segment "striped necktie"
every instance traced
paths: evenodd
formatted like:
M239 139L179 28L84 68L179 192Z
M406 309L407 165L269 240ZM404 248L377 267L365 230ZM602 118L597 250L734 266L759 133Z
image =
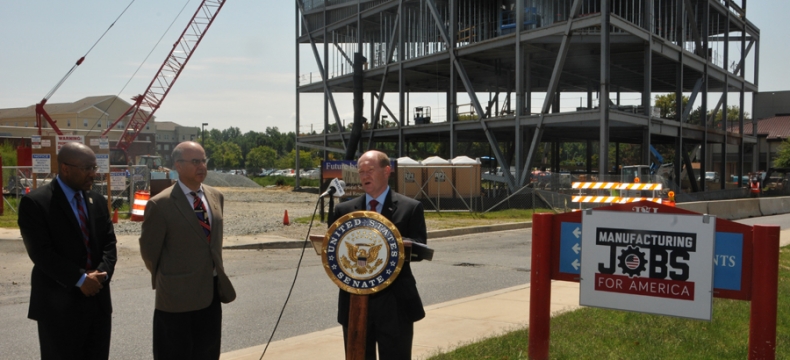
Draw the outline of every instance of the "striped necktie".
M211 229L209 221L208 216L203 203L200 196L201 191L195 192L194 191L189 194L193 196L193 207L196 215L203 230L208 242L210 242L210 237Z
M89 232L87 226L87 217L85 209L83 205L81 193L77 192L74 196L75 201L77 206L78 214L78 219L81 230L84 243L87 253L86 270L92 269L91 253L90 244L90 237Z

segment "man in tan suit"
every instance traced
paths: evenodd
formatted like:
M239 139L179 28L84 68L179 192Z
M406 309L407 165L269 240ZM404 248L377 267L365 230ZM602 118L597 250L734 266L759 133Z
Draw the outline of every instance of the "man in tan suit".
M204 149L196 142L182 142L173 149L172 157L179 177L178 182L150 199L146 206L140 241L140 251L145 264L152 276L152 285L156 292L153 338L154 359L218 359L220 354L222 312L220 302L228 303L236 299L235 291L225 271L222 260L223 216L224 197L219 191L202 183L207 173L207 160Z

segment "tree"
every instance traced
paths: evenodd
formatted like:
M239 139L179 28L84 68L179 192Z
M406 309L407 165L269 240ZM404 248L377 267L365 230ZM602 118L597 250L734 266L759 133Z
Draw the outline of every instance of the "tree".
M258 146L253 149L247 154L246 159L246 166L248 170L252 170L256 172L262 168L272 168L275 166L277 157L276 155L276 151L270 147L266 146Z
M790 139L784 139L778 149L776 157L773 161L774 167L790 167Z
M661 116L662 118L678 120L676 104L676 93L670 93L665 95L656 95L655 98L654 106L660 109ZM684 109L688 106L689 98L685 96L682 96L683 107Z
M217 168L227 169L239 167L242 156L241 150L239 146L233 143L228 142L224 142L219 144L212 155L212 161Z
M316 167L320 160L309 151L300 150L300 168L305 169ZM277 167L282 168L295 168L296 150L293 150L284 156L280 157L277 161Z

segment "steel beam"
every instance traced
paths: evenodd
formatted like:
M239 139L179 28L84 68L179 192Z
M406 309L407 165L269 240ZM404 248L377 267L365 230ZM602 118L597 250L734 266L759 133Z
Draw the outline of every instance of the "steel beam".
M559 83L559 79L563 68L570 45L570 40L572 36L572 27L581 2L580 0L574 0L570 12L567 22L565 26L564 36L559 49L558 54L549 84L541 111L539 120L534 132L532 141L530 145L529 151L525 159L524 167L519 178L519 186L524 186L529 176L528 171L531 163L543 134L543 121L551 105Z
M457 58L454 51L449 51L450 58L459 76L476 111L481 124L499 164L502 168L511 190L515 188L516 183L509 170L509 166L500 149L497 140L485 124L485 120L481 117L484 113L475 92L463 66ZM439 16L435 6L435 0L426 0L426 4L429 9L437 27L443 39L450 49L452 48L450 40L443 25L444 23ZM577 2L580 0L574 0Z
M389 74L389 68L394 48L396 35L399 27L399 20L402 8L399 7L394 23L386 55L382 78L380 88L378 94L379 94L373 118L371 121L371 130L375 130L378 124L382 106L384 102L385 91L384 90ZM374 131L370 131L368 142L368 150L372 150L374 145L373 137Z
M328 99L332 109L336 124L339 130L344 148L347 148L347 141L343 135L344 131L331 91L328 85L328 75L320 59L315 42L312 36L308 36L313 54L320 72L323 76L322 83L324 88L325 96ZM304 12L303 0L296 0L300 10L302 24L305 30L309 35L309 31L306 18Z

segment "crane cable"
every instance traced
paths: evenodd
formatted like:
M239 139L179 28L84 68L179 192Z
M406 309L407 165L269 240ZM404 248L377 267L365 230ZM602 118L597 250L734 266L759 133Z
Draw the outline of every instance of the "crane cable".
M76 69L80 65L81 65L85 58L93 49L103 38L121 17L136 0L132 0L116 19L110 25L105 31L89 49L72 67L62 79L45 95L44 100L48 100L59 88L65 81Z
M161 42L191 1L192 0L187 0L184 4L182 8L174 18L170 24L160 37L159 39L151 49L147 55L142 61L118 93L113 99L106 109L111 108L115 101L120 98L121 94L134 78L139 71L145 64L149 58ZM99 123L102 116L107 115L109 121L109 114L105 114L103 115L99 115L99 118L87 132L92 132L96 127ZM108 122L107 126L112 125ZM125 116L129 114L125 114Z

